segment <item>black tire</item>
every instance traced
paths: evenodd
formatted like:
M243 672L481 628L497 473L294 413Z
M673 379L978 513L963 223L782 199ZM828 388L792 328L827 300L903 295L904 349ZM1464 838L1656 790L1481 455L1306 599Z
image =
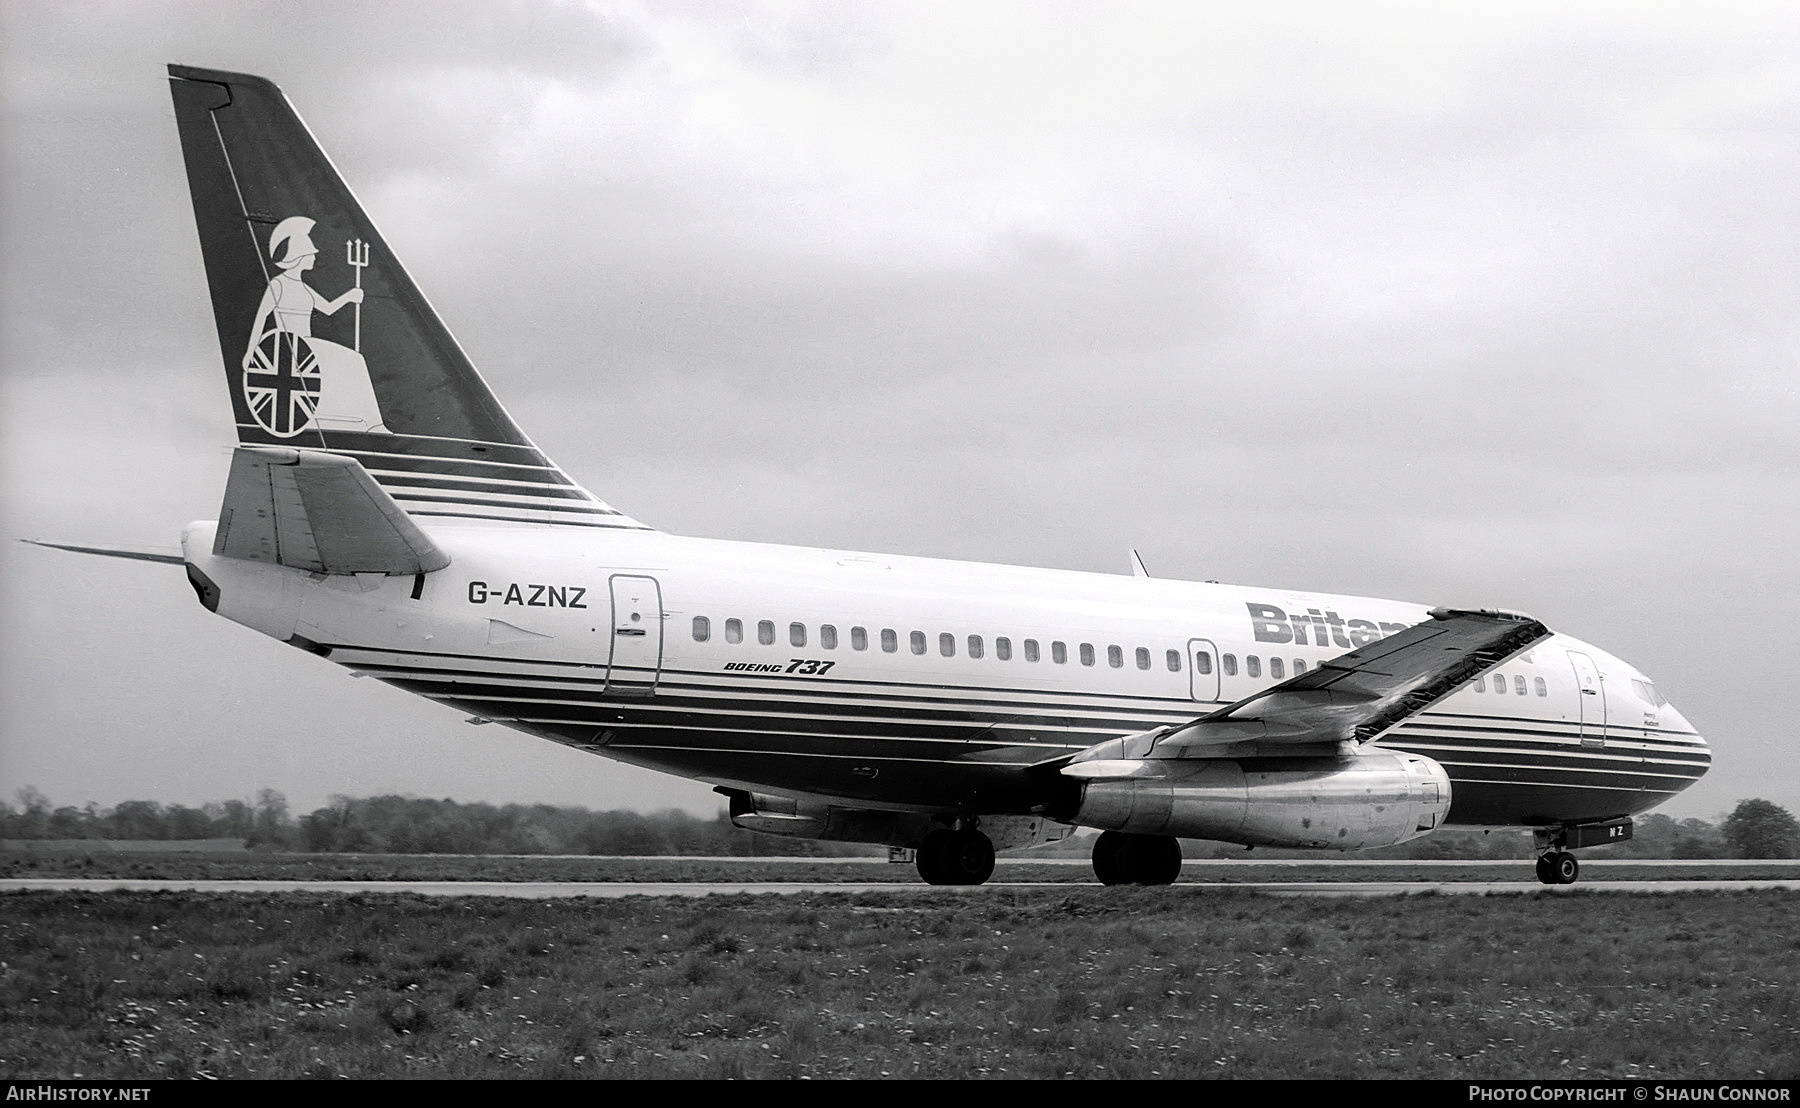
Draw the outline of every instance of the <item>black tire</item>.
M926 883L934 885L947 885L955 883L949 866L948 857L953 831L939 829L930 832L916 849L916 865L919 875Z
M1576 857L1571 853L1565 851L1554 855L1554 872L1558 884L1572 884L1576 882L1579 874L1579 866Z
M1178 840L1171 837L1106 831L1096 840L1093 852L1093 864L1096 876L1104 885L1165 885L1173 883L1179 875L1182 859Z
M1133 878L1135 883L1143 885L1168 885L1174 883L1181 871L1182 859L1179 841L1173 837L1155 836L1141 836L1138 841L1132 844L1132 858Z
M1559 883L1553 862L1554 855L1547 854L1537 857L1535 868L1537 878L1542 884L1550 885Z
M995 852L990 839L980 830L952 831L942 856L945 868L951 879L948 883L960 885L981 885L990 878L995 868Z
M1096 878L1104 885L1111 886L1129 883L1129 877L1122 864L1120 847L1126 836L1116 831L1104 831L1095 841L1092 853L1092 864Z

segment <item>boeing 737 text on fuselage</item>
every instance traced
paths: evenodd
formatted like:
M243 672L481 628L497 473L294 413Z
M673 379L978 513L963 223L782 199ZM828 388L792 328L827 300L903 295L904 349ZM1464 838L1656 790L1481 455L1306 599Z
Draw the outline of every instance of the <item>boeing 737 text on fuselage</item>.
M600 500L548 459L505 413L276 86L255 76L170 66L175 111L238 439L218 520L188 526L179 558L203 604L228 619L465 713L603 756L714 784L739 825L763 832L911 848L925 881L972 885L989 877L996 853L1095 827L1094 872L1106 884L1174 881L1183 837L1268 846L1349 850L1401 843L1448 824L1533 828L1546 884L1576 879L1575 848L1629 838L1632 818L1696 781L1710 764L1706 743L1645 676L1614 655L1512 612L1440 609L1379 599L689 538L654 530Z

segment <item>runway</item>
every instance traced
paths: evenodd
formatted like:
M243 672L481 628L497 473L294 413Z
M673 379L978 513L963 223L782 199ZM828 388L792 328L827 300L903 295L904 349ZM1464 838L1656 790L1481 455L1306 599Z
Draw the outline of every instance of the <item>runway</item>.
M898 897L945 892L978 897L1008 890L1094 890L1104 888L1096 882L1024 882L992 881L979 887L935 886L911 882L615 882L356 881L190 880L42 878L34 879L0 879L0 892L21 891L111 892L122 891L276 894L405 895L436 897L507 897L519 899L586 898L606 899L639 896L786 895L809 893L874 894ZM1800 879L1768 880L1592 880L1566 886L1545 886L1532 881L1355 881L1239 882L1183 881L1170 888L1255 893L1280 896L1348 897L1523 894L1570 895L1610 893L1653 894L1800 889Z

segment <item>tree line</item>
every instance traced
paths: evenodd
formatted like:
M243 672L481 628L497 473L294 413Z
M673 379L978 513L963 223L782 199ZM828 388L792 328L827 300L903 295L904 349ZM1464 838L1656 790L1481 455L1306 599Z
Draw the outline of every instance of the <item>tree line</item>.
M868 853L869 847L769 836L736 828L722 809L711 820L677 809L648 813L549 805L494 804L393 796L365 798L332 797L327 805L296 818L280 791L262 789L252 801L228 800L193 807L134 800L112 806L55 806L42 792L28 787L16 793L17 805L0 801L0 840L236 840L251 848L328 853L802 856ZM1762 798L1742 801L1721 824L1693 818L1680 820L1654 813L1635 818L1634 839L1594 850L1595 858L1800 858L1800 825L1786 809ZM1368 857L1401 859L1530 857L1529 835L1447 828L1397 847L1367 852ZM1242 855L1243 848L1218 843L1213 850L1188 848L1188 857Z
M0 801L0 840L239 840L248 848L327 853L595 855L830 856L868 852L868 848L771 836L735 828L722 808L711 820L677 809L646 813L625 810L603 811L545 804L493 804L395 796L363 798L332 796L325 807L294 817L282 792L262 789L253 801L230 800L193 807L129 800L109 808L90 803L82 807L58 806L31 787L17 793L17 805Z

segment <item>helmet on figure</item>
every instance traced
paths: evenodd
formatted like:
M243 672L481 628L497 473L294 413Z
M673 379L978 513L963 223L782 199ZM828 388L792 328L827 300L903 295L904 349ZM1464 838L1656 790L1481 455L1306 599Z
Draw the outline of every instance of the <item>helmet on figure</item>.
M283 220L274 228L269 241L269 256L283 270L291 269L308 256L317 255L318 249L309 236L316 221L308 217L292 216Z

